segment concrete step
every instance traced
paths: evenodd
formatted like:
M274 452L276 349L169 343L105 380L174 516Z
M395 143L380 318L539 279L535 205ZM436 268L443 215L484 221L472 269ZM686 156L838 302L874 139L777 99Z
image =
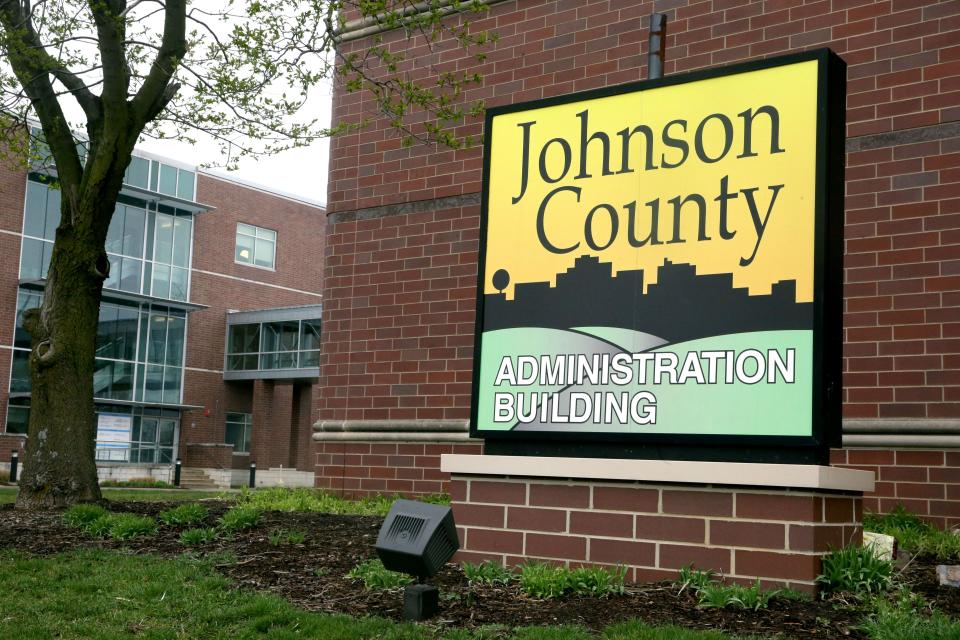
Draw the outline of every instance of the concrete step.
M204 489L215 489L219 488L216 484L205 471L198 469L182 469L180 486L183 488Z

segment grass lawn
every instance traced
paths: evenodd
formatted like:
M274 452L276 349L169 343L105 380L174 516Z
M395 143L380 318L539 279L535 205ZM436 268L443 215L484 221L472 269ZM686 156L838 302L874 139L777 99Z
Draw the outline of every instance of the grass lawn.
M0 600L0 638L84 640L109 640L134 636L146 640L199 638L230 640L252 638L276 640L311 638L338 640L586 640L596 637L577 627L548 627L512 629L490 627L473 631L457 630L438 633L429 627L396 623L380 618L354 618L306 612L275 596L238 591L206 561L187 558L172 560L100 550L87 550L50 557L30 557L10 551L0 553L0 584L4 584L4 596ZM653 629L637 622L612 626L600 636L606 640L731 640L735 638L715 632L693 632L669 627Z
M102 493L104 498L113 501L147 501L151 502L164 501L188 501L220 497L223 491L160 490L144 489L103 488ZM0 504L11 503L15 501L17 492L17 487L0 487Z

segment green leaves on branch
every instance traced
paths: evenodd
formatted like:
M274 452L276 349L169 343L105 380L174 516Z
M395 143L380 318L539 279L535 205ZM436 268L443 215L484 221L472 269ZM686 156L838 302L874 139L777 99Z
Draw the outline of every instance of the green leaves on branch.
M419 142L428 142L453 149L471 146L478 140L467 126L469 120L481 118L486 107L483 98L473 96L470 90L482 85L482 74L464 68L486 61L488 46L497 41L496 33L474 27L469 17L485 14L488 8L481 0L469 2L433 0L415 5L397 0L372 0L358 2L360 25L367 23L375 30L403 30L408 40L398 45L394 38L387 44L382 36L376 36L373 46L361 51L337 51L337 77L348 92L369 91L378 114L386 118L391 128L400 133L404 147ZM416 57L409 59L402 51L410 51Z
M483 102L468 91L482 80L477 73L461 69L483 61L497 35L474 26L470 18L488 11L484 1L430 0L418 4L407 0L363 0L346 4L337 0L224 0L192 4L59 0L29 14L29 22L24 24L19 6L0 16L0 53L9 64L0 65L0 112L21 128L29 119L39 120L58 156L58 166L72 164L78 169L96 159L95 152L75 165L75 155L66 153L73 132L84 132L96 150L105 131L116 124L124 138L177 138L191 143L204 135L221 143L228 167L245 155L267 153L309 144L315 139L357 129L374 118L384 117L408 145L417 139L456 148L474 143L475 132L458 129L483 113ZM329 125L314 116L316 110L304 108L312 97L327 93L332 81L341 81L346 90L370 92L367 112ZM388 35L365 47L343 41L357 27ZM14 127L0 126L1 139L14 141ZM151 86L150 101L137 102L143 88ZM83 120L72 119L76 104L83 108ZM39 76L46 89L31 86ZM178 24L171 39L169 25Z

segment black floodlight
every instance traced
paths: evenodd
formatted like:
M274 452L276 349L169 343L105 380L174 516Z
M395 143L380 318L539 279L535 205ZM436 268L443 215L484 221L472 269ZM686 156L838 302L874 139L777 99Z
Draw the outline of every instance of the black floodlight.
M435 574L454 554L460 546L450 507L402 499L394 502L380 530L376 544L376 550L384 566L389 570L403 572L422 580Z
M375 548L385 568L415 576L420 583L437 572L454 554L460 547L451 507L401 499L394 502L380 530ZM404 617L409 620L422 620L430 617L436 612L439 598L437 588L419 583L406 588L404 596Z

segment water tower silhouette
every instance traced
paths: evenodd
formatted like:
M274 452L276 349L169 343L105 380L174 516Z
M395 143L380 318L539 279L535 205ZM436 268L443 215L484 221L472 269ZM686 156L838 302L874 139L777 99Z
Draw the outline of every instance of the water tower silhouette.
M493 286L502 294L510 282L510 274L504 269L499 269L493 274L492 281Z

